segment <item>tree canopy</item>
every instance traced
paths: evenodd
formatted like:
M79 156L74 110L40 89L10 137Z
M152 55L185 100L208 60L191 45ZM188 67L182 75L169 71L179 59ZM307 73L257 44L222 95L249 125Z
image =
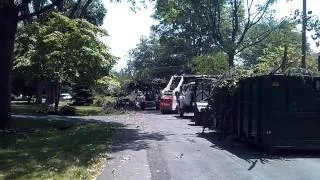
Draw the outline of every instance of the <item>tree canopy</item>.
M117 59L108 52L108 48L104 43L99 40L99 36L106 36L107 32L84 20L77 19L73 20L59 13L52 13L49 18L39 22L34 22L23 27L18 30L16 53L16 59L14 63L14 69L28 71L28 74L32 73L32 77L41 81L50 81L57 72L63 81L72 82L84 82L91 83L100 78L107 75Z
M194 1L184 0L158 0L156 6L156 12L154 17L158 19L161 23L157 26L157 30L162 34L183 37L193 46L192 50L196 50L198 52L219 50L225 52L228 56L228 64L231 69L234 65L234 60L235 56L247 48L255 45L264 40L270 33L274 29L267 26L261 31L255 31L252 29L261 24L267 25L272 19L274 15L270 7L274 2L273 0L269 0L262 2L254 0L215 0L211 1L207 0ZM255 35L248 36L250 33Z
M151 28L152 32L149 38L143 37L137 47L130 52L129 57L128 70L134 77L139 79L163 77L167 78L172 75L187 72L202 74L218 74L227 70L226 65L230 68L235 67L241 67L244 69L253 69L258 73L270 73L274 71L280 71L285 72L291 68L298 67L298 62L301 55L301 33L295 28L299 22L293 17L286 17L278 20L273 17L275 12L272 8L273 0L262 1L250 0L216 0L212 1L202 0L198 1L182 0L156 0L155 11L153 18L160 22ZM315 68L314 53L313 54L307 46L308 52L308 67L315 73ZM312 25L313 29L317 27Z

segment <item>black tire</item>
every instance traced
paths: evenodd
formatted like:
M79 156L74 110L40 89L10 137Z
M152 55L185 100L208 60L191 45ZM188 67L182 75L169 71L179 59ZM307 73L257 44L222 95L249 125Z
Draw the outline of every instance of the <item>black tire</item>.
M182 119L184 116L184 112L183 111L179 109L179 115Z
M196 126L200 126L201 124L201 114L202 113L198 112L196 117L195 118L195 124Z
M205 128L209 127L208 124L206 117L206 115L203 111L201 114L200 112L200 119L199 117L200 120L199 121L201 126L204 126Z
M196 122L199 117L199 113L197 109L195 109L194 112L194 116L192 121L195 122Z

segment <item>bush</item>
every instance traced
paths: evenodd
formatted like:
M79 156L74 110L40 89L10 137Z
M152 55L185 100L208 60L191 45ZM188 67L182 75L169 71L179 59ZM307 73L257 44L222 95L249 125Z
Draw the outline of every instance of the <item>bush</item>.
M107 96L96 96L94 101L94 105L97 106L105 108L110 107L114 107L116 103L116 99L115 97Z
M54 107L53 105L43 105L39 106L39 107L36 112L39 114L55 114Z
M74 116L76 114L75 110L76 112L76 108L68 105L64 106L63 105L60 109L60 115L69 116Z

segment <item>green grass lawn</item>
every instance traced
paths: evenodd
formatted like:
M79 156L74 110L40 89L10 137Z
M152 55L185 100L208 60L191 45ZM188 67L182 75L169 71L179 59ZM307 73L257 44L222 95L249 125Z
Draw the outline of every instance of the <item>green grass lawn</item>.
M36 112L40 109L40 106L35 104L17 103L12 103L12 113L15 114L37 115L40 113ZM76 115L79 116L84 116L93 115L91 116L98 115L105 115L109 112L103 111L105 110L101 107L93 106L72 106L76 108ZM60 107L68 104L66 102L62 102L58 104Z
M112 138L115 134L119 125L104 123L84 123L80 121L74 122L59 120L54 121L42 120L14 119L17 128L30 130L28 131L21 131L15 134L10 134L0 135L0 179L22 179L20 180L30 179L93 179L104 163L106 158L106 154L110 148ZM66 129L60 127L70 127Z
M105 113L102 107L90 106L75 106L76 108L76 115L82 116L95 115L105 115L106 113L106 111Z
M33 105L16 103L12 103L11 107L12 109L12 113L17 114L23 114L34 115L38 114L37 111L39 108L39 106L37 105Z

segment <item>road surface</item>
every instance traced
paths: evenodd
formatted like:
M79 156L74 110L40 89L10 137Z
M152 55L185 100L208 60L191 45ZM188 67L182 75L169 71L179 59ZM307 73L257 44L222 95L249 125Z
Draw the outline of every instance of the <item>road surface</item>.
M190 117L182 119L173 114L163 115L155 111L151 112L139 112L126 115L110 117L86 117L93 119L116 122L123 124L125 126L119 131L119 135L114 141L114 146L103 171L96 179L101 180L178 180L239 180L243 179L248 180L273 180L277 179L300 180L313 180L320 179L320 156L315 154L308 155L307 152L296 154L269 155L247 146L241 144L228 141L217 141L213 133L207 130L204 135L201 134L202 128L195 126Z

